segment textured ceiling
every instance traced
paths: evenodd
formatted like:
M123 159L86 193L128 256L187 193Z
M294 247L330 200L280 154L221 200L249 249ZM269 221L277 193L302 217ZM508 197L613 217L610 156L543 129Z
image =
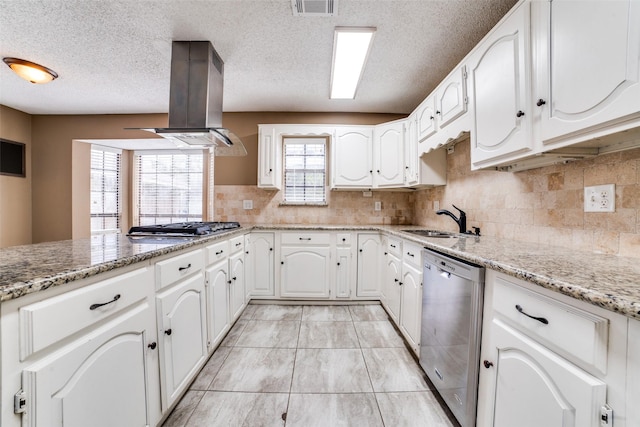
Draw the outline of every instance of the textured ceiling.
M161 113L168 111L171 40L210 40L225 62L224 111L233 112L245 111L374 112L405 114L411 112L514 4L517 0L361 0L338 0L338 15L331 17L297 17L293 15L290 0L214 0L200 1L178 0L0 0L0 57L12 56L33 61L55 70L61 77L48 85L33 85L17 77L2 63L0 69L0 104L33 114ZM377 30L372 50L355 100L332 100L328 98L334 26L376 26Z

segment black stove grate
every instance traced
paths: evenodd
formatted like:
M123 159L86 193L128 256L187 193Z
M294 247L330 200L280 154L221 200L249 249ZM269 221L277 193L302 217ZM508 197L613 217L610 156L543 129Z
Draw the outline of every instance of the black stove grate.
M227 230L235 229L240 227L239 222L183 222L179 223L164 224L141 226L135 226L130 228L128 235L150 235L169 236L173 235L182 236L186 235L193 236L207 235Z

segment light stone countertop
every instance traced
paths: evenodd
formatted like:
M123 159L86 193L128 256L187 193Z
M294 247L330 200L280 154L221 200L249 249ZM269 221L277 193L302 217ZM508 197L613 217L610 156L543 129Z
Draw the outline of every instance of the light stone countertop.
M125 236L98 236L90 238L27 245L0 249L0 302L10 300L34 292L96 275L101 273L174 252L242 234L252 230L270 230L381 231L419 244L424 247L468 261L527 281L540 286L633 318L640 319L640 259L577 251L560 247L495 238L464 235L454 238L425 238L401 231L409 229L423 229L427 227L370 225L357 226L323 225L255 224L217 235L189 241L178 241L157 243L134 243Z

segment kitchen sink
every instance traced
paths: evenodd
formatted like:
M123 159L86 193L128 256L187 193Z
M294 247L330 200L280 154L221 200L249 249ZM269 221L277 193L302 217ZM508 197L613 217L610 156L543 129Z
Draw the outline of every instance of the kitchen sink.
M447 232L443 231L431 230L416 229L414 230L401 230L404 232L415 234L423 237L442 238L457 238L461 236L457 233Z

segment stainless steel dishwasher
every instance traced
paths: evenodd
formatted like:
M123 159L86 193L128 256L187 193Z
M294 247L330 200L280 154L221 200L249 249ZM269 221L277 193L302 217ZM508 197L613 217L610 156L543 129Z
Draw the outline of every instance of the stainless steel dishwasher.
M423 289L420 350L419 362L425 372L462 427L475 426L476 416L479 361L484 279L484 268L431 251L426 249L423 253Z

